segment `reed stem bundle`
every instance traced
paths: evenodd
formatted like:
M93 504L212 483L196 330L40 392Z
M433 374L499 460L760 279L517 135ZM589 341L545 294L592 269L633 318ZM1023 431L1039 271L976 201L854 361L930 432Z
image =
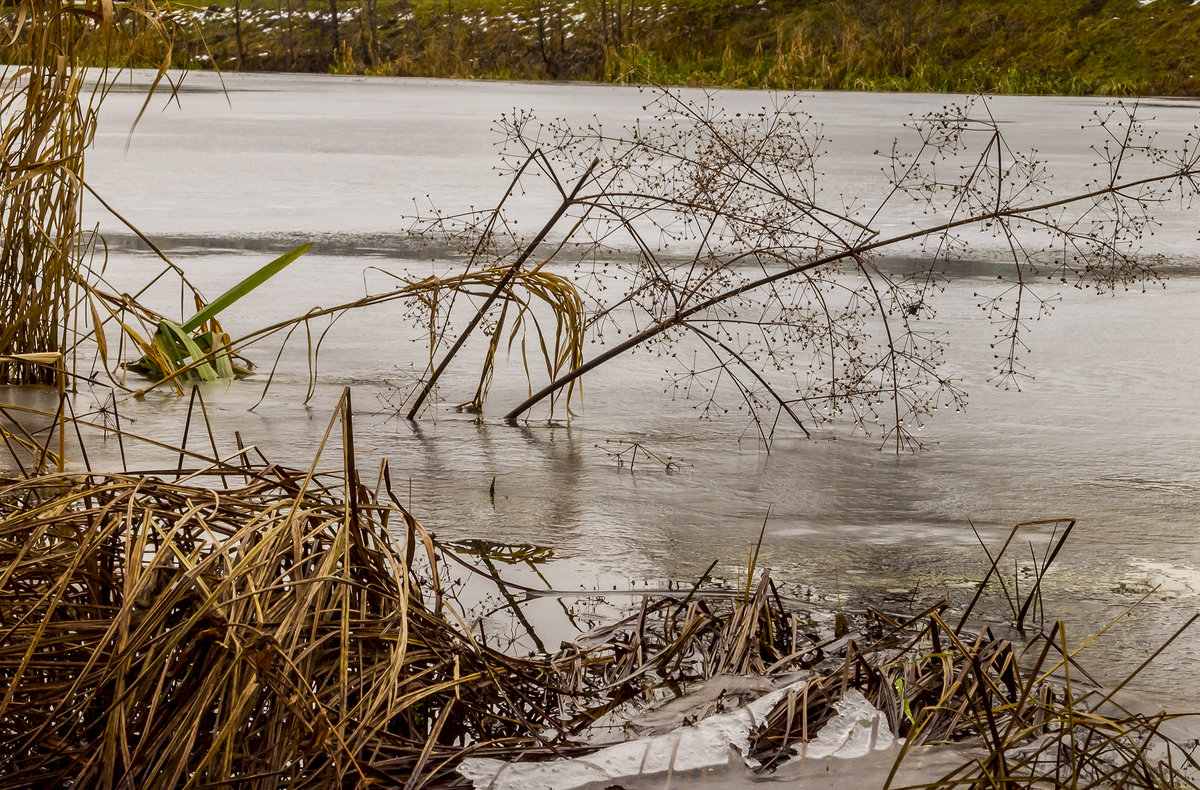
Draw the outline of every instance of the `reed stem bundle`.
M23 3L8 13L2 34L8 43L0 90L0 130L3 161L0 165L0 355L63 351L75 295L75 273L87 242L81 235L81 188L85 150L91 143L95 127L95 109L74 51L86 27L103 9L43 1ZM41 367L0 363L0 381L8 383L52 383L52 374Z

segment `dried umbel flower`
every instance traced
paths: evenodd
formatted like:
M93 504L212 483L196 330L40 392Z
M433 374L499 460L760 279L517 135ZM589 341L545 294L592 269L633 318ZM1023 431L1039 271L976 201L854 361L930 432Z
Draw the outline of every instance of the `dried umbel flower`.
M669 90L656 90L647 108L652 118L613 132L600 123L538 122L531 113L518 111L499 118L503 168L512 180L494 210L416 217L413 231L461 252L466 272L515 270L533 256L539 272L554 268L575 291L583 317L571 320L603 347L593 358L565 364L561 332L552 347L542 341L549 383L505 413L518 420L544 399L552 401L589 371L636 348L652 348L668 362L670 388L695 400L703 417L741 411L768 446L781 419L806 433L819 422L838 421L857 429L877 428L896 449L917 446L914 431L939 406L961 406L966 395L941 359L947 338L930 328L939 292L968 244L966 232L994 234L1005 251L995 291L980 294L980 305L995 328L995 382L1016 387L1026 374L1021 357L1029 324L1049 312L1063 284L1106 291L1155 280L1155 257L1140 249L1155 206L1170 197L1190 200L1199 186L1200 144L1191 134L1171 154L1157 145L1132 108L1120 104L1094 121L1108 142L1093 147L1106 176L1065 197L1052 196L1050 174L1036 153L1013 150L984 98L949 104L910 123L917 144L880 154L891 187L868 208L869 196L830 201L822 185L823 129L795 100L784 98L754 114L729 113L710 99L690 100ZM511 308L529 304L514 292L481 307L462 334L448 324L457 288L446 278L440 296L423 300L430 352L428 387L454 355L466 333L490 310L494 339ZM532 242L517 232L509 204L535 174L555 185L563 204ZM888 263L887 252L916 244L924 250L904 271ZM910 211L915 202L929 219L896 233L892 213ZM472 405L479 410L487 387L481 386ZM558 224L558 239L539 245Z

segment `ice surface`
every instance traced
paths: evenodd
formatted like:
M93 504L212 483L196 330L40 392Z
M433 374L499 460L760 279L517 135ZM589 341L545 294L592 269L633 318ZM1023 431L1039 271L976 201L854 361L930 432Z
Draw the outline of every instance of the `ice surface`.
M578 790L598 783L602 787L617 781L655 774L708 771L746 763L750 734L772 707L790 691L801 689L808 680L802 680L765 695L736 711L711 716L692 726L683 726L664 734L612 745L585 757L542 762L512 763L486 758L471 758L463 761L457 770L480 790ZM835 706L838 713L806 748L808 758L829 756L854 757L890 747L894 739L884 715L876 709L857 691L851 690Z
M838 714L823 727L812 742L798 744L792 747L794 752L807 759L831 757L850 758L864 757L872 751L889 749L895 740L884 714L876 708L856 689L848 689L840 700L833 704Z

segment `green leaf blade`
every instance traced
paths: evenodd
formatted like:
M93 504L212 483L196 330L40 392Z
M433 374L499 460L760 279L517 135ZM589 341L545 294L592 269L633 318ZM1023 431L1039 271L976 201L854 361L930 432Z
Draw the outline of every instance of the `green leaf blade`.
M307 243L288 252L262 267L222 294L186 321L182 326L183 333L190 333L272 277L309 250L313 244Z

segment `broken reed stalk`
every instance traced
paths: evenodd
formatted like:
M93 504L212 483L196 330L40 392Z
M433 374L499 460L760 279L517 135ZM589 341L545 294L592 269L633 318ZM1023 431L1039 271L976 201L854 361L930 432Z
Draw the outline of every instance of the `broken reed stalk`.
M493 289L436 368L422 386L407 415L407 419L414 420L421 407L446 368L464 344L468 337L487 314L490 308L510 284L513 278L557 223L562 216L573 204L579 192L589 179L593 171L599 164L599 159L594 159L569 194L565 194L559 206L539 232L500 278Z

